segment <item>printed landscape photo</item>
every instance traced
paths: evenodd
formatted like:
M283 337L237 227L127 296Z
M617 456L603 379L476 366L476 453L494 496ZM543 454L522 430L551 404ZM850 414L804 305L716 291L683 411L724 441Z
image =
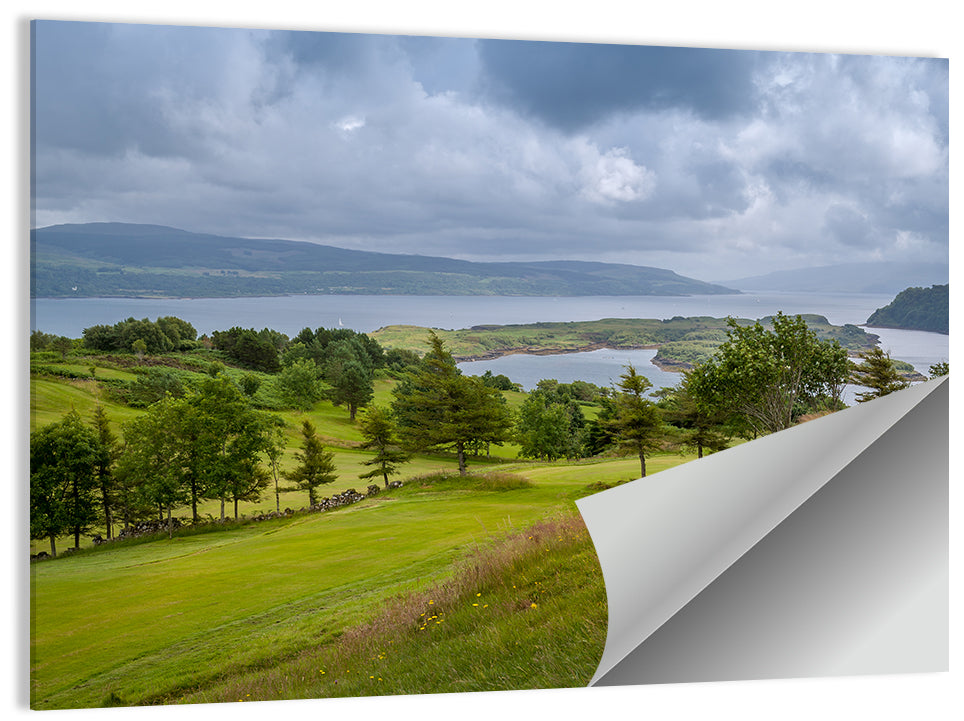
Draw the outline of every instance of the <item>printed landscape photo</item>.
M31 23L30 434L30 707L41 710L583 687L593 680L607 644L610 602L602 564L576 501L824 419L949 375L949 61L936 58L40 20Z

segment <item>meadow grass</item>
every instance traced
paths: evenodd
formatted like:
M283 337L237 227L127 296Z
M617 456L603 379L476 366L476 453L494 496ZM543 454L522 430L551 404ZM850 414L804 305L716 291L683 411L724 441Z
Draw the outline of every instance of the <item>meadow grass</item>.
M31 565L31 707L43 709L201 701L548 687L585 684L595 669L605 636L605 592L590 541L573 517L573 501L597 488L637 477L638 460L617 458L551 463L518 460L511 446L493 449L490 458L469 458L470 476L459 478L454 454L417 455L401 469L404 486L337 510L266 521L223 525L216 533L192 530L146 542L117 543ZM303 419L312 419L334 454L339 480L318 490L327 497L351 487L363 491L370 482L358 479L370 454L358 448L361 436L345 410L322 400L307 412L283 411L287 447L278 466L282 473L294 464ZM33 377L31 384L31 428L58 420L72 407L86 419L101 404L115 428L144 412L105 401L94 381ZM260 502L240 504L239 513L248 517L276 509L273 483ZM279 507L298 510L308 504L306 491L284 490ZM649 459L650 473L683 462L690 457L666 454ZM387 406L394 381L376 381L376 402ZM219 517L220 502L207 500L198 507L202 517ZM41 540L32 551L48 549Z

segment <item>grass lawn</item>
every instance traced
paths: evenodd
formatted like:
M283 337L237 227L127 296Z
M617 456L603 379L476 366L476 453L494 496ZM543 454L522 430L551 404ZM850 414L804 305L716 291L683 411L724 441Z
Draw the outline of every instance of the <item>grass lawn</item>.
M229 527L218 531L131 544L115 544L31 565L31 706L44 709L159 703L572 686L584 685L595 669L606 635L605 591L595 554L572 504L595 484L635 479L639 461L620 458L548 463L517 460L514 446L493 447L489 458L469 458L470 478L439 480L438 473L457 471L454 455L418 455L402 467L404 486L342 509ZM318 491L327 497L351 487L363 491L371 481L358 479L370 454L356 447L363 438L345 410L320 401L307 413L284 411L288 447L278 466L281 473L293 465L303 419L311 419L333 453L339 479ZM70 407L86 418L102 404L119 436L122 424L144 412L106 401L95 381L33 377L31 384L31 429L59 420ZM273 485L260 502L240 504L239 512L248 517L276 509ZM307 506L307 492L285 491L279 507L297 509ZM664 455L649 460L650 473L689 459L684 456ZM375 402L387 406L393 382L384 378L376 382ZM220 516L220 503L206 500L198 509L202 516ZM32 552L49 549L47 541L37 541ZM519 404L523 394L510 394L509 403ZM60 538L60 551L72 544Z

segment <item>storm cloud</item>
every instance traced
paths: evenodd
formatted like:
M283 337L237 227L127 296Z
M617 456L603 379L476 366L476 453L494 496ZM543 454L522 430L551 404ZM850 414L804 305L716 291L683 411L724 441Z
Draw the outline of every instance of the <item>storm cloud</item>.
M299 239L355 248L493 260L548 258L595 259L663 266L694 277L717 279L787 268L867 260L946 260L948 251L948 67L947 60L585 44L40 21L33 25L34 224L107 221L153 223L224 235Z

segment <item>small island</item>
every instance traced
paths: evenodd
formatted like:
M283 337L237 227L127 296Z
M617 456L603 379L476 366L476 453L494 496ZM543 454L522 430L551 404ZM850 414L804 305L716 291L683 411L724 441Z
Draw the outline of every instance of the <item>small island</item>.
M677 316L670 319L620 319L612 318L590 321L552 322L505 325L478 325L467 329L447 330L434 329L459 362L486 360L512 354L549 355L591 351L606 348L621 350L658 349L652 362L663 370L681 372L709 359L718 346L727 339L727 319L706 316L690 317ZM808 314L801 316L821 340L836 340L852 355L871 349L877 344L879 337L851 324L835 327L822 315ZM368 334L385 347L411 350L422 354L427 348L428 328L409 325L389 325ZM759 319L766 328L772 326L772 315ZM737 323L750 326L754 320L739 318Z

